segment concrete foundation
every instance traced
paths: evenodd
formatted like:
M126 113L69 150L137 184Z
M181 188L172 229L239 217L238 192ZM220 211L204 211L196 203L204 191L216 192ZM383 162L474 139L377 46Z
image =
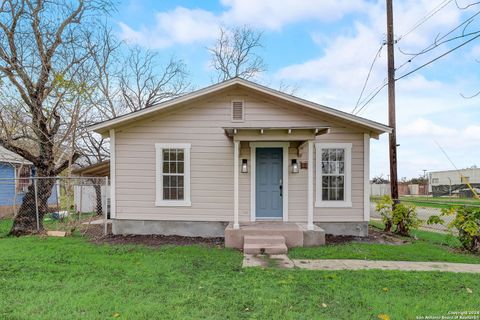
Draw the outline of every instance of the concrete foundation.
M225 230L225 246L233 248L242 249L244 246L244 236L281 236L285 237L285 243L288 248L294 247L311 246L317 246L325 244L325 233L323 229L317 226L316 225L314 230L307 230L307 225L302 223L274 222L253 222L249 223L241 223L240 228L235 230L232 223L229 224Z
M326 234L339 235L363 236L368 236L368 222L320 222L315 224L320 227L324 230Z
M174 235L190 237L225 237L225 229L229 222L192 221L163 221L141 220L126 220L112 219L112 228L113 234L131 234L148 235L153 234L170 235Z

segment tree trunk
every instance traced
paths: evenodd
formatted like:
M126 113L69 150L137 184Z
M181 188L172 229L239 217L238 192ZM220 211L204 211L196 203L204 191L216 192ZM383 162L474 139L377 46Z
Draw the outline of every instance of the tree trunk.
M17 215L14 219L12 228L10 231L10 235L19 236L31 234L41 233L44 231L43 222L43 218L48 211L48 200L51 195L55 180L54 178L36 178L37 190L37 201L35 198L35 181L29 186L27 192L24 197ZM39 228L37 230L37 221L36 206L38 206L38 215L39 219L38 224Z
M94 186L96 198L96 214L98 215L102 215L103 212L102 207L102 200L101 185L95 184Z

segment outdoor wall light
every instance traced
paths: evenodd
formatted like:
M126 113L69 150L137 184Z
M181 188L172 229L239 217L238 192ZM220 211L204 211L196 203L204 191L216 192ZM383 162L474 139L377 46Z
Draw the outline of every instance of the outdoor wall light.
M248 173L248 164L247 159L242 159L242 163L241 172L244 173Z
M291 165L292 167L292 173L299 173L299 164L297 160L298 159L292 159Z

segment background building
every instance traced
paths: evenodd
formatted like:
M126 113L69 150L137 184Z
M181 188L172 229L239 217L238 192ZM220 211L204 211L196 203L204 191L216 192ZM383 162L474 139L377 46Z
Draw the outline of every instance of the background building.
M455 170L437 171L429 173L429 179L430 191L433 196L450 196L473 197L473 193L466 184L469 183L475 189L477 193L480 193L480 168L469 168L467 169Z

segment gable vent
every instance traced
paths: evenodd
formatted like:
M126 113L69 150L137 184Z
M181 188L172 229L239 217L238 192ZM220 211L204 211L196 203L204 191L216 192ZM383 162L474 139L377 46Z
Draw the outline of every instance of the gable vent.
M244 102L242 101L232 101L232 121L243 121L244 119Z

